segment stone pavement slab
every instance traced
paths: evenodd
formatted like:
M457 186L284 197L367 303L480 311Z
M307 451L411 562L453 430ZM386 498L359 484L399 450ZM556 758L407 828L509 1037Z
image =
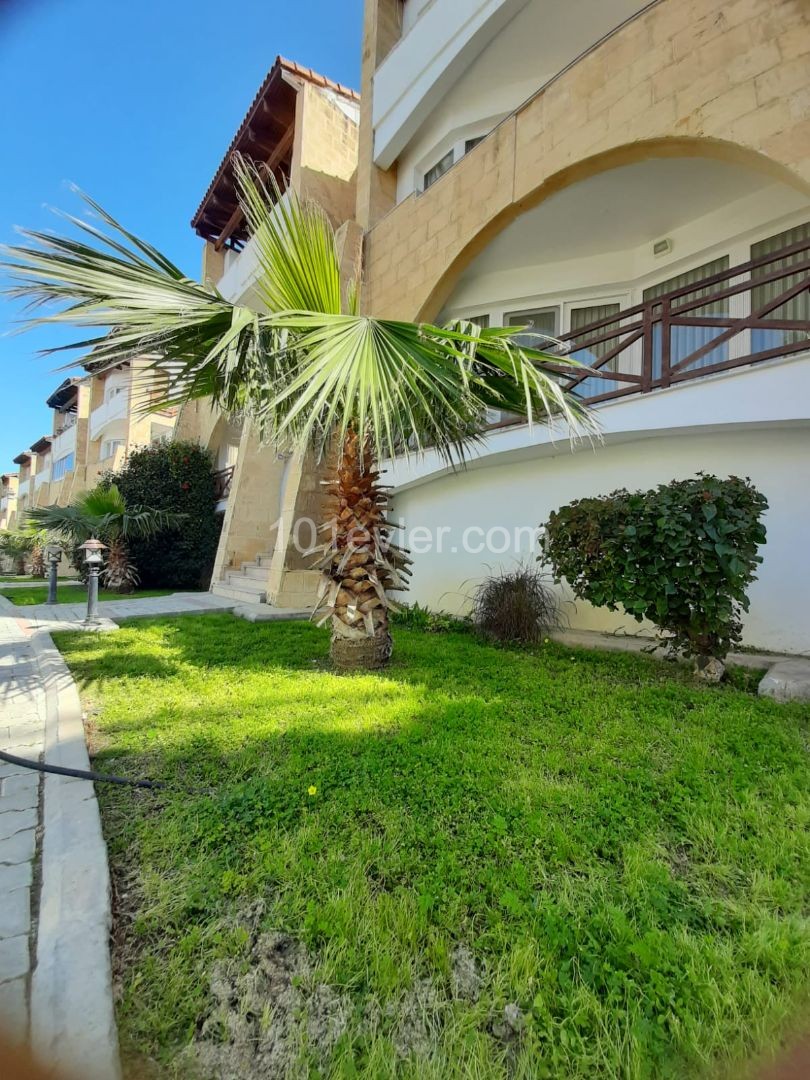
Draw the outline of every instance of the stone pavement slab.
M30 1044L43 1062L89 1080L116 1080L120 1076L109 957L110 893L107 859L94 787L90 781L33 771L18 764L0 761L0 1022L11 1041ZM78 691L66 666L39 618L29 621L30 608L17 608L0 596L0 749L18 756L89 770Z

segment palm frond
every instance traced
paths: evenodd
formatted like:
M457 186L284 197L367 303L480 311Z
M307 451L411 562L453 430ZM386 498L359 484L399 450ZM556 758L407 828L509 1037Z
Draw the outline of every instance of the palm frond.
M134 537L148 538L159 532L180 527L186 519L185 514L142 507L127 507L119 489L114 485L100 486L80 494L73 503L63 507L54 505L29 510L28 519L37 526L73 542L81 543L93 536L108 542Z
M323 453L335 431L343 437L350 430L367 433L378 458L435 447L449 458L460 458L482 435L485 409L498 408L566 428L572 438L593 433L597 425L586 407L562 388L559 369L578 367L573 360L517 343L521 328L481 328L460 321L445 327L372 318L358 313L355 299L342 308L340 268L334 231L324 212L237 157L233 162L260 272L255 288L267 311L259 312L229 302L215 290L189 280L169 259L131 234L89 198L82 196L104 228L70 218L81 239L73 240L44 233L24 233L32 246L5 249L6 266L15 281L10 294L27 299L35 315L32 320L103 329L104 333L83 342L102 363L116 363L136 355L153 354L163 382L159 400L152 399L152 409L199 397L210 397L215 407L253 417L264 436Z

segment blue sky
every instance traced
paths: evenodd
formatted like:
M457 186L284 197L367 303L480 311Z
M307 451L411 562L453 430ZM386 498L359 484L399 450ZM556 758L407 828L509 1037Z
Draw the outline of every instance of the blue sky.
M349 86L359 88L362 0L140 0L133 4L109 0L0 0L0 242L14 242L14 227L61 228L48 206L79 212L81 204L66 185L76 182L131 229L162 249L191 275L198 275L202 245L188 223L248 106L277 53L293 59ZM37 356L37 349L68 340L51 328L13 337L7 334L20 312L0 297L0 473L14 467L11 459L51 428L45 399L65 375L53 370L59 361Z

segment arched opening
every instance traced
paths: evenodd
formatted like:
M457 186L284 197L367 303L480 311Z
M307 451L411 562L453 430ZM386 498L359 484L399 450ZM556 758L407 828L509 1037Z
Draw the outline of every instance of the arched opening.
M593 243L583 249L589 254L601 246L603 254L637 248L759 191L763 205L773 196L772 220L798 209L810 207L810 186L788 168L761 154L733 143L715 139L674 137L637 141L582 160L546 178L528 195L508 205L470 237L435 282L431 283L416 318L432 322L466 301L469 283L499 256L501 270L507 266L510 241L521 234L524 249L513 269L580 258L583 253L582 237L590 227L597 229ZM752 228L769 216L765 205L748 210ZM735 228L738 236L746 229L730 220L715 223L721 231ZM562 242L569 232L578 234L567 255ZM597 225L600 217L614 226L610 237ZM674 263L689 254L684 246L668 260ZM524 250L531 246L533 259ZM542 234L549 229L548 241Z
M216 480L216 491L220 508L224 510L224 504L230 493L232 477L237 463L242 430L242 424L226 416L221 416L215 425L208 442L208 448L213 455Z
M566 183L557 182L545 196L510 220L460 268L460 259L444 279L457 275L438 315L439 321L453 317L471 318L484 325L529 327L528 344L544 346L544 336L568 338L574 357L601 370L603 375L585 378L575 387L582 397L605 399L730 367L748 357L767 359L794 351L809 337L810 288L794 292L800 281L793 269L810 261L810 201L806 192L752 154L744 163L738 156L698 154L694 144L662 145L656 154L635 153L634 160L619 160ZM793 251L784 258L769 258L785 250Z

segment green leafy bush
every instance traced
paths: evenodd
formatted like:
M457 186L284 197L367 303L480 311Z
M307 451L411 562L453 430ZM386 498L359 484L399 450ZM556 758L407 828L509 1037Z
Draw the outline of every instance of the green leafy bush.
M127 503L186 514L184 522L179 528L163 531L148 539L133 539L129 545L132 560L138 568L142 588L194 589L207 587L210 581L223 517L216 513L213 463L210 453L193 442L174 442L132 451L123 469L112 477Z
M663 632L672 648L697 657L722 657L741 640L741 612L748 610L747 588L755 578L755 568L762 560L756 550L766 541L762 518L768 502L749 480L733 477L724 480L701 472L696 477L661 485L647 492L616 491L609 495L577 500L552 513L546 527L543 556L549 560L557 581L565 577L576 596L612 610L622 607L638 621L647 618Z

